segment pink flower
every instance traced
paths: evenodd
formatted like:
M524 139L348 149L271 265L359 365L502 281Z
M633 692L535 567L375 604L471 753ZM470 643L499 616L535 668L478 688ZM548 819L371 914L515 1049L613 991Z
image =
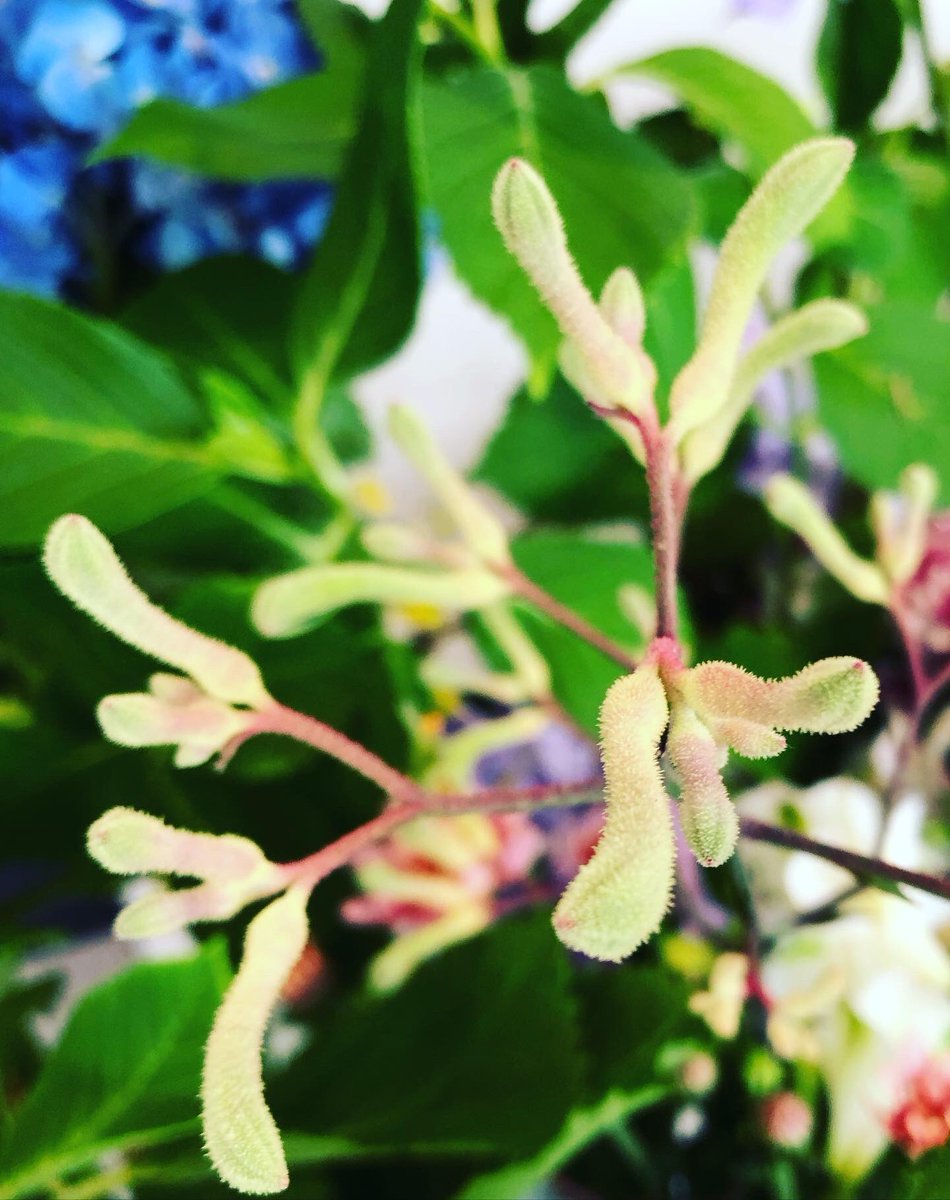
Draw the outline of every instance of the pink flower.
M929 521L924 553L916 572L903 587L903 598L911 631L927 650L936 655L950 654L950 510L943 510L934 514Z
M950 1137L950 1052L945 1052L922 1063L905 1081L902 1102L887 1120L887 1127L893 1140L903 1148L911 1158L915 1159L928 1150L946 1143Z

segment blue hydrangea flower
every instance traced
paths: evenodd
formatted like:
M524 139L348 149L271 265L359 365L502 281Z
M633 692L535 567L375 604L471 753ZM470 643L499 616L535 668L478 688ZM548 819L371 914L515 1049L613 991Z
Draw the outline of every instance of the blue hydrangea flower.
M82 162L92 148L122 125L137 108L158 97L172 97L200 107L230 102L316 67L317 58L298 25L290 0L0 0L0 174L4 194L0 206L0 285L54 295L81 276L83 256L77 238L114 239L137 227L129 245L133 253L160 269L176 269L212 254L250 252L285 268L298 266L323 230L329 203L327 186L300 182L242 187L210 182L142 162L83 171ZM104 231L99 210L113 214ZM129 216L116 211L124 202Z

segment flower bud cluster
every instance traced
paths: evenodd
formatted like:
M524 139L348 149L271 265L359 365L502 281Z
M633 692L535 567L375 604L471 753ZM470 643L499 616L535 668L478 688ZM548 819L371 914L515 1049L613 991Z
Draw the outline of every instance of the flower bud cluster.
M184 674L158 673L151 677L147 692L105 696L96 712L105 737L120 745L133 747L175 745L175 764L181 768L202 764L249 730L255 713L273 704L256 665L244 652L193 630L153 604L128 575L110 543L92 523L80 515L66 515L56 521L47 535L43 561L54 585L78 607L120 639Z
M786 747L781 731L842 732L861 724L877 702L878 684L872 669L863 661L845 657L822 660L783 680L764 680L726 662L708 662L686 669L673 639L655 640L643 665L610 687L601 710L601 744L605 777L606 822L594 854L569 885L555 911L554 924L559 937L570 947L596 958L619 962L657 930L669 903L674 880L674 844L668 799L660 770L659 751L665 733L667 756L680 786L679 806L686 840L702 866L722 865L734 851L740 825L721 774L729 749L749 758L772 757Z
M856 554L809 490L791 476L783 474L773 477L766 490L766 502L772 515L802 538L822 565L848 590L862 601L891 606L921 566L927 547L929 522L938 491L938 480L932 469L924 464L913 464L901 474L897 493L880 491L872 497L868 516L877 541L873 562Z

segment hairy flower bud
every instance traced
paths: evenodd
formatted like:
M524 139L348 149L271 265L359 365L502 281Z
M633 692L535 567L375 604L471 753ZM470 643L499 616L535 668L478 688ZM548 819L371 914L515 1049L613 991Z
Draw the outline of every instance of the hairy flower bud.
M631 347L638 347L642 343L646 322L646 313L643 294L636 276L629 268L619 267L609 277L602 290L599 303L600 310L610 327Z
M427 604L452 612L470 611L503 598L508 594L509 585L491 572L478 568L451 570L425 570L370 563L339 563L298 569L268 580L256 591L252 605L252 620L262 635L273 638L285 638L299 634L340 608L357 603L400 604Z
M537 171L522 159L512 158L503 166L496 179L492 196L493 216L509 251L517 259L557 321L563 335L573 343L583 359L594 391L610 405L636 413L644 412L651 399L656 373L643 355L637 355L609 325L583 283L569 251L561 217L551 193Z
M708 867L719 866L732 856L738 838L739 826L737 813L728 795L720 773L725 757L710 732L687 705L674 701L667 745L668 754L679 778L681 789L680 812L685 838L700 864Z
M497 566L509 563L508 537L502 524L484 505L468 483L448 461L431 435L414 411L403 405L391 405L389 412L389 427L394 440L426 479L449 513L467 543L482 561Z
M226 1183L243 1193L266 1195L284 1190L290 1182L280 1134L264 1099L261 1055L265 1029L285 984L308 942L307 890L293 887L261 911L248 926L241 965L219 1008L206 1048L201 1093L205 1144L214 1168Z
M151 677L149 693L118 694L105 697L97 707L97 717L105 738L117 744L128 747L176 745L175 765L179 767L197 766L222 751L231 740L249 727L253 715L210 697L183 677L158 674Z
M784 244L802 232L840 186L854 155L854 144L846 138L816 138L794 147L767 172L739 213L723 242L697 350L675 380L671 395L672 422L680 438L723 407L732 385L742 338L750 313L771 261Z
M569 947L594 958L616 962L624 959L657 930L670 903L674 871L674 844L668 801L658 765L658 746L668 720L667 698L656 666L647 663L612 685L603 702L600 717L606 805L605 826L593 854L565 891L554 913L554 926L559 938Z
M878 683L875 674L865 662L849 657L836 657L821 660L806 667L795 675L779 680L765 680L733 664L722 662L707 662L682 673L677 683L682 695L705 722L742 721L774 730L832 733L847 732L863 722L873 709L878 697Z
M901 474L899 495L877 491L871 501L871 519L877 542L877 558L889 579L898 584L906 583L918 569L926 549L928 520L939 490L939 482L935 473L928 465L918 463L907 467Z
M799 360L841 346L867 332L867 321L863 313L851 304L837 299L818 299L777 320L739 362L727 397L722 406L686 436L679 451L686 480L694 483L720 462L738 426L752 402L756 389L766 376Z
M856 555L809 490L791 476L778 474L768 483L765 496L768 509L776 519L790 528L802 538L822 565L860 600L886 605L890 589L883 573L876 565Z
M187 673L210 695L220 700L260 708L271 702L256 664L245 653L187 627L153 604L130 578L107 538L86 518L74 514L59 518L48 532L44 552L44 563L52 581L74 604L122 640L152 656Z

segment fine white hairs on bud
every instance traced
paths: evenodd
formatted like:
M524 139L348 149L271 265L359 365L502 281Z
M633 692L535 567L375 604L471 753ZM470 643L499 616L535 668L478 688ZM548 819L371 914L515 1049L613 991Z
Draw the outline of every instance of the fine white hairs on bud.
M75 605L122 640L157 659L188 673L208 694L222 701L259 708L271 702L256 664L243 652L189 628L153 604L130 578L110 543L95 525L82 516L73 514L60 517L48 531L43 560L51 580Z
M261 1054L265 1030L285 984L306 946L308 933L306 889L293 887L261 911L248 926L241 965L221 1004L206 1047L201 1093L204 1140L214 1168L225 1182L244 1194L269 1195L287 1189L289 1177L280 1135L264 1098Z
M454 613L472 610L504 598L509 592L509 584L487 569L430 570L371 563L341 563L303 568L272 578L260 586L254 596L251 613L256 628L267 638L286 638L299 634L342 607L357 603L395 604L425 604Z
M494 566L502 566L510 563L507 534L502 524L485 506L468 483L449 462L428 430L413 410L404 405L391 405L389 412L389 427L394 440L428 482L452 518L466 542L481 560Z
M730 858L736 846L739 830L738 816L726 790L721 774L725 755L708 729L687 705L674 702L666 750L679 779L681 788L680 813L685 839L700 864L707 867L719 866Z
M656 371L644 356L636 353L610 325L583 283L567 245L563 223L554 199L540 174L523 159L512 158L503 166L495 180L492 196L493 217L507 247L524 270L557 321L561 331L583 359L591 400L642 415L651 403Z
M856 597L867 602L887 605L890 587L881 569L875 564L855 554L813 495L803 484L788 475L780 474L772 478L766 488L765 497L768 509L775 518L798 534L807 544L820 563Z
M252 714L211 697L184 677L159 673L151 676L148 693L117 694L105 697L96 708L97 718L105 737L116 744L128 747L176 745L175 766L190 767L204 763L250 726Z
M771 261L784 244L802 232L832 196L844 178L854 155L854 144L846 138L816 138L796 146L770 168L743 207L723 242L697 350L675 380L671 395L672 421L680 438L720 409L728 398L738 358L742 336Z
M280 889L285 881L280 868L270 862L255 843L237 835L210 835L172 827L159 818L126 807L112 808L95 821L87 833L87 851L101 866L115 874L156 874L188 876L204 881L198 886L174 891L160 889L134 901L120 912L113 927L116 936L123 939L136 939L167 933L197 921L227 920L251 901Z
M867 663L850 657L834 657L817 661L792 676L777 680L764 680L731 663L707 662L684 672L677 681L678 690L704 722L739 722L770 730L828 733L841 733L854 729L866 719L877 702L879 688L876 676Z
M835 299L818 299L778 319L739 361L727 398L720 408L687 435L679 450L685 477L691 484L714 468L721 460L739 424L749 408L756 389L764 378L773 371L787 367L802 359L839 347L865 334L868 327L866 318L860 310L847 302Z
M620 962L658 930L670 903L674 874L674 843L668 800L659 770L658 747L669 717L666 694L655 665L647 663L612 685L603 702L600 717L606 805L605 826L593 855L569 885L555 909L553 921L558 937L568 946L598 960Z

